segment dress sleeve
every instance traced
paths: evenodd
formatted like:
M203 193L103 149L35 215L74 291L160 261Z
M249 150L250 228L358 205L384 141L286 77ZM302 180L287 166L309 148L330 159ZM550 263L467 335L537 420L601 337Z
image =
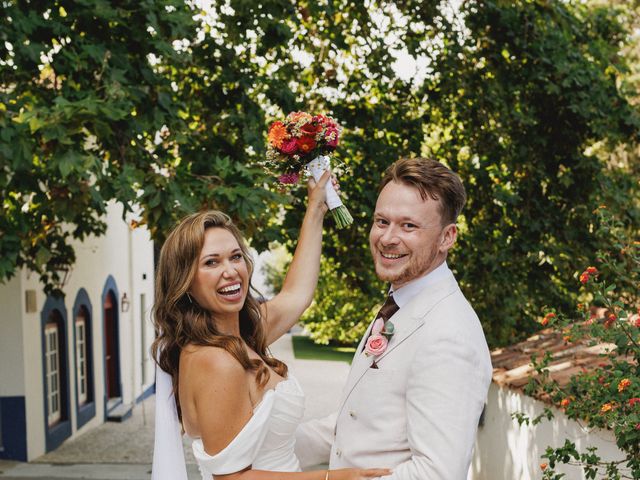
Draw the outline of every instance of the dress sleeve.
M268 429L274 402L274 392L270 390L265 393L263 399L254 411L253 415L238 434L223 450L212 456L206 453L201 439L194 439L192 446L193 452L203 475L224 475L234 473L245 469L253 464L259 450L262 445Z

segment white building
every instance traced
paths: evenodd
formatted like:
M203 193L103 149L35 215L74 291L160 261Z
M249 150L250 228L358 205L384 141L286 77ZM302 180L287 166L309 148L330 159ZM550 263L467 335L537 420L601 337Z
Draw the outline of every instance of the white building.
M56 448L63 442L110 419L121 420L127 418L133 404L154 392L154 367L149 351L154 335L150 309L153 304L154 259L153 244L146 228L131 229L121 216L122 207L113 203L108 209L106 220L108 227L105 235L75 244L77 260L64 287L64 299L46 296L37 275L25 270L18 272L14 278L0 286L0 458L28 461Z

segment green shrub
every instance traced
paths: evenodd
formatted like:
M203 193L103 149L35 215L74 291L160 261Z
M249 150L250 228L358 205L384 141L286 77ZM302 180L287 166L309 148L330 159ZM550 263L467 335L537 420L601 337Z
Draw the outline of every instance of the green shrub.
M548 446L543 457L549 461L541 465L544 480L557 480L565 476L554 471L558 464L582 465L586 478L601 478L614 479L627 478L640 479L640 299L637 287L640 283L640 244L638 233L613 217L605 206L597 210L599 218L599 229L595 234L610 236L612 247L599 253L596 265L587 267L576 279L583 285L582 297L585 301L578 306L579 322L555 312L548 312L541 320L541 324L551 326L563 333L566 342L574 342L580 339L588 339L591 344L608 344L612 346L602 355L602 361L597 368L572 376L567 385L561 386L550 378L549 371L551 355L547 354L543 359L532 359L537 375L532 377L525 391L530 394L541 394L546 396L571 419L586 424L588 428L605 428L613 431L617 447L626 455L624 459L616 461L601 458L595 448L587 447L585 451L578 451L573 439L567 439L563 446ZM534 425L545 417L549 419L554 417L550 409L545 409L545 414L532 420ZM520 413L515 413L519 423L529 423L530 419ZM597 317L592 306L604 307L602 318Z
M365 292L359 289L351 287L352 281L337 260L324 257L321 262L320 276L314 300L309 309L305 312L300 321L303 326L309 331L311 337L316 343L325 344L332 342L345 345L354 345L359 342L373 316L381 306L384 299L383 286L372 272L366 282L381 292L377 298L372 298ZM276 291L280 290L290 259L284 261L280 258L276 257L273 262L267 264L263 269L268 284Z

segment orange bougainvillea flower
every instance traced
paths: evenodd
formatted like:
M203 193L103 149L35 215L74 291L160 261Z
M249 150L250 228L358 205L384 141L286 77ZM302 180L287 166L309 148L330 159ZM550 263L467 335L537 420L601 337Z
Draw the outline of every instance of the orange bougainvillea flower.
M568 398L564 398L560 403L561 407L566 408L571 402L572 401Z
M586 284L589 280L590 279L590 275L585 271L580 275L579 280L582 284Z
M285 139L287 139L288 135L285 125L279 121L275 121L270 127L268 133L268 140L270 144L277 148L281 147Z
M586 272L590 275L597 275L598 273L598 271L596 267L590 266L586 269Z
M604 323L605 328L610 328L614 323L617 319L617 317L615 314L611 313L610 313Z
M628 388L631 384L631 382L629 379L625 378L626 379L622 379L618 384L618 392L622 392Z
M635 397L628 400L628 404L630 407L634 407L636 404L640 404L640 397Z
M543 471L545 471L547 469L548 465L547 463L541 463L540 465L540 469Z
M607 402L601 406L600 412L603 413L605 413L610 411L614 408L613 407L612 403Z
M540 322L543 326L546 326L552 319L556 318L556 314L552 312L548 313L547 313Z

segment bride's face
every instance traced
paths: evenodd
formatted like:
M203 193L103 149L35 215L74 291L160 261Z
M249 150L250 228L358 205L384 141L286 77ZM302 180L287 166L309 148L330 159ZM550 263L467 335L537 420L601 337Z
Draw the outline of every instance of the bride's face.
M198 268L190 289L189 293L200 306L212 312L218 321L224 321L228 319L236 320L245 300L249 286L249 277L247 265L238 242L231 232L223 228L210 228L205 231L204 244L198 259Z

